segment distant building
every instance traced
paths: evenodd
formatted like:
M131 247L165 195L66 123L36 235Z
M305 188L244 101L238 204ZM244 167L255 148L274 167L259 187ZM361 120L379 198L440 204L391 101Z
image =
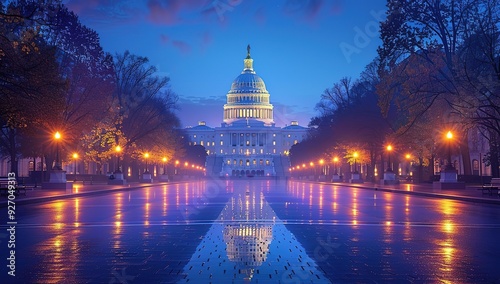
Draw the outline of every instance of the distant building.
M198 126L186 128L186 133L192 145L203 145L207 151L208 156L206 164L207 174L225 176L282 176L287 175L290 164L288 157L291 146L303 140L306 136L308 128L300 126L297 121L292 121L290 125L282 128L274 125L273 106L270 102L270 95L261 77L257 75L253 68L253 60L250 55L250 46L247 50L247 56L244 60L244 68L240 75L234 80L227 95L227 102L224 106L223 113L223 122L220 127L208 127L203 120Z

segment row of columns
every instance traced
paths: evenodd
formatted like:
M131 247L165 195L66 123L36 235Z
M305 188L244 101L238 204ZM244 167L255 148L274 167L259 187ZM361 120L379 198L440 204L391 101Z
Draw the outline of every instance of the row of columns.
M272 119L273 117L272 109L248 108L234 108L232 109L225 109L224 112L224 119L246 118L253 118L268 119Z

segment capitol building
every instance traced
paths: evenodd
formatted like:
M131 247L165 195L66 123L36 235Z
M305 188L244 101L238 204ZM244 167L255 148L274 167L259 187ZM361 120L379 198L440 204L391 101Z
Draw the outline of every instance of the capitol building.
M201 145L205 147L208 155L206 163L207 175L232 176L286 176L290 165L288 154L291 146L305 139L308 129L299 125L297 121L293 121L286 127L277 127L274 122L273 106L270 102L270 95L262 78L258 76L253 68L253 60L250 55L250 46L248 46L243 70L232 83L227 95L227 101L223 108L223 121L220 127L208 127L204 121L200 121L197 126L185 129L190 145Z

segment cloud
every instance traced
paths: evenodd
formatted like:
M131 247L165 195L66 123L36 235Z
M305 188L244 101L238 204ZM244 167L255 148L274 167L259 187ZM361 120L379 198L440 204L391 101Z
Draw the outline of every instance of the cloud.
M147 3L148 13L147 17L149 21L156 24L167 25L175 25L183 23L190 18L190 14L198 14L211 2L207 0L191 0L187 1L183 0L149 0Z
M170 40L168 36L164 34L161 34L160 36L160 40L162 44L168 44L169 40Z
M181 53L186 54L190 53L191 51L191 46L187 43L184 41L177 40L173 40L172 43L172 45L178 49Z
M308 22L314 22L320 15L321 11L325 10L332 14L339 14L342 10L342 0L327 1L321 0L285 0L285 2L282 10L285 15L293 17L297 17L304 20Z
M135 22L142 18L145 10L142 2L134 0L117 1L103 0L70 0L65 3L68 9L76 13L80 19L84 19L93 24L107 25L118 24L129 22Z

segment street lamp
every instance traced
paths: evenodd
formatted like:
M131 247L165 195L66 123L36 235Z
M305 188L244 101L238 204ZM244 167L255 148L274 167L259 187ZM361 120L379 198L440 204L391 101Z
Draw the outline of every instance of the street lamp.
M146 152L144 155L144 157L146 164L146 168L144 173L147 173L145 174L149 173L148 168L148 163L149 153Z
M79 156L78 153L74 152L72 156L74 160L74 182L76 182L77 166L77 160Z
M388 152L388 165L387 172L391 172L393 171L391 165L390 158L391 160L391 152L393 148L392 149L392 145L388 145L386 148Z
M407 172L406 174L411 176L412 161L411 160L412 157L411 154L407 153L405 156L405 157L407 161L407 168L406 172Z
M358 152L354 152L353 154L354 160L354 173L356 173L357 175L358 171L357 173L357 168L356 159L357 159L359 155Z
M337 167L336 163L337 164L339 160L338 157L334 157L333 159L334 167L334 174L338 174L337 171Z
M167 173L166 172L166 168L167 158L165 157L163 157L162 160L164 163L164 173L162 174L166 175Z
M449 170L453 170L454 168L452 164L451 157L451 144L453 137L453 135L451 131L448 131L446 135L446 138L448 142L448 162L447 169Z
M59 142L61 138L61 135L58 130L54 135L54 137L56 144L56 159L55 164L53 170L62 170L61 163L60 165L59 150Z
M119 156L122 149L121 150L121 146L117 145L115 148L116 155L117 159L117 164L115 173L121 173L120 166L120 156Z

